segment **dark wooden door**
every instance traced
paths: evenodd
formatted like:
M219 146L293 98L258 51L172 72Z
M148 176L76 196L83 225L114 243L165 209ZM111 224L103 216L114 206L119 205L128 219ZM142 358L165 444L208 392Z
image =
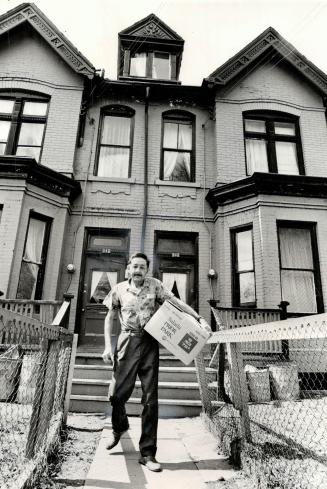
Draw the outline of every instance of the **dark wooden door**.
M126 257L122 256L114 256L110 254L100 254L88 255L86 258L84 280L84 285L82 293L81 324L79 344L85 346L102 348L104 345L104 320L108 310L102 303L105 298L115 284L125 280L126 261ZM113 333L118 334L120 326L117 318Z

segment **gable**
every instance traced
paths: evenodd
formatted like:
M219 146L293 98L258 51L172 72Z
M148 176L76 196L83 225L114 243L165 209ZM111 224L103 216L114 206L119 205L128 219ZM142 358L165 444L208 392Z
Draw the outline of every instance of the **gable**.
M142 19L131 26L125 29L119 33L119 37L131 36L132 37L141 37L153 39L159 39L171 41L177 41L184 42L182 38L166 24L154 14L150 14L150 15L143 19Z
M263 58L269 57L269 54L277 56L279 60L283 60L283 63L288 63L300 74L323 93L327 95L327 76L318 68L300 53L289 43L273 28L271 26L238 53L204 79L203 84L211 84L219 86L226 86L238 77L242 76L251 67L251 71L255 65L261 63Z
M65 62L73 70L77 73L85 76L89 78L93 78L95 72L95 68L91 64L50 21L33 3L24 3L0 16L0 42L2 34L6 34L16 27L28 23L49 45Z

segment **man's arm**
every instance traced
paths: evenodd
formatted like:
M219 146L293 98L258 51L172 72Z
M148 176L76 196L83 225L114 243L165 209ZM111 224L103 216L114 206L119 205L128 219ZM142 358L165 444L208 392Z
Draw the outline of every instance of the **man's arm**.
M116 317L117 313L117 309L110 309L107 314L105 318L104 325L104 330L105 348L102 357L105 363L113 362L114 355L114 351L111 339L112 332L113 330L114 320Z
M169 297L169 301L176 305L178 308L182 309L182 311L192 316L199 321L200 324L202 328L207 330L210 332L212 332L211 328L204 318L201 317L194 309L184 302L174 296L170 298Z

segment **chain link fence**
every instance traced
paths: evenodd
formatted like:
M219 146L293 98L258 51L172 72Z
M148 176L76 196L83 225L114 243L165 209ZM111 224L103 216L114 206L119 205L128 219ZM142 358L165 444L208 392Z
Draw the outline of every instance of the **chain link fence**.
M234 463L243 469L252 480L253 489L327 489L327 314L323 314L280 320L280 311L252 311L215 308L213 312L219 329L210 340L210 350L199 356L196 362L205 419L210 428L219 438L221 445ZM212 368L216 370L216 379L212 380Z
M0 479L0 489L18 489L27 487L26 481L35 475L46 460L47 455L59 440L60 429L65 416L64 412L67 377L69 371L73 336L61 327L46 324L34 318L3 308L0 312L0 458L1 462ZM33 487L32 481L29 487Z

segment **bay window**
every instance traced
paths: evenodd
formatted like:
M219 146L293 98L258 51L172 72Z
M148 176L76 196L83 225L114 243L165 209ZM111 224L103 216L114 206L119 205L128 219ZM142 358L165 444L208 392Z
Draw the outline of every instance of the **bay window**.
M134 111L128 107L116 106L107 107L103 112L100 127L98 154L98 160L95 172L97 176L107 177L126 178L130 176L133 131L133 119Z
M259 112L246 112L244 115L244 128L246 159L247 173L249 175L255 172L268 172L284 174L304 174L304 167L298 119L294 117L284 114L275 112Z
M43 216L37 214L31 213L29 220L25 243L18 284L17 297L19 299L42 299L42 294L43 284L47 253L48 242L50 231L50 220Z
M290 304L288 308L289 312L298 312L309 313L322 312L323 307L322 294L319 270L317 245L314 224L279 222L278 225L279 249L280 257L280 271L282 300L288 301Z
M232 230L231 234L232 240L232 252L233 274L233 304L235 307L240 306L256 306L256 300L255 274L254 265L253 242L252 226L248 226L243 228Z
M195 179L194 156L194 118L191 114L180 112L170 112L163 115L163 132L162 153L161 176L161 180L176 181L191 182Z
M0 155L14 155L25 156L34 158L37 162L40 160L48 109L48 101L42 98L30 95L26 96L18 94L7 95L9 96L0 96Z

